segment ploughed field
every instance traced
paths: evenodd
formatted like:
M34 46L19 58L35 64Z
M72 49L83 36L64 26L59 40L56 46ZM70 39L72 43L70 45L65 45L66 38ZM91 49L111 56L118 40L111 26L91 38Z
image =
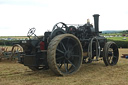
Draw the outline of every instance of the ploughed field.
M74 74L67 76L57 76L49 69L50 70L46 70L35 72L31 71L28 67L24 66L23 65L16 62L17 61L2 60L0 63L0 85L128 85L128 59L125 59L119 58L117 65L113 66L108 66L106 67L103 61L95 61L89 64L83 64L80 69L79 71ZM128 54L128 49L119 49L120 53L120 58L122 54Z

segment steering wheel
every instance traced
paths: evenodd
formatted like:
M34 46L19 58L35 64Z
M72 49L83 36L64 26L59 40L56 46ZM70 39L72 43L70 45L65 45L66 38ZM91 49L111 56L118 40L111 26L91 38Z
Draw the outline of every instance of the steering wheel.
M52 30L52 31L59 28L60 29L64 29L62 30L66 31L68 30L68 26L64 23L62 22L58 22L60 23L55 24Z
M28 31L27 36L29 37L33 35L35 33L36 29L34 28L32 28Z

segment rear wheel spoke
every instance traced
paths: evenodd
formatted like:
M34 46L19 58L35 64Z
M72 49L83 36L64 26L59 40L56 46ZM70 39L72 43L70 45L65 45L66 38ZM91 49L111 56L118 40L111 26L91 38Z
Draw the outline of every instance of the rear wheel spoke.
M63 60L59 62L59 68L61 68L63 64Z
M114 52L118 50L119 49L117 48L112 51Z
M73 67L77 67L69 60L68 61Z
M68 61L67 63L67 70L68 68Z
M80 57L80 55L70 55L73 57Z
M66 51L66 49L63 43L61 41L62 48L63 46L64 51Z
M57 51L63 54L65 53L61 50L57 49Z
M67 44L67 51L69 51L69 44L70 38L68 38L67 42L66 46Z
M65 60L64 59L64 63L65 71L68 72L68 68L67 68Z
M60 63L59 68L61 68L63 64L61 64Z
M59 56L61 57L57 57L56 60L59 60L64 58L64 56Z
M77 42L70 50L73 51L73 50L78 44Z

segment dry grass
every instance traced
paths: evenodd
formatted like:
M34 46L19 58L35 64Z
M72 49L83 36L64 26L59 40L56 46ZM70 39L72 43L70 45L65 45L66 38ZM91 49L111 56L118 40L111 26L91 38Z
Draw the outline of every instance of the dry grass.
M103 62L103 61L94 62L90 64L84 64L82 65L80 70L76 73L72 75L68 76L60 77L61 76L56 76L51 70L35 72L32 71L26 67L22 65L15 62L10 62L4 61L0 62L0 85L128 85L128 60L126 59L121 59L120 57L118 64L114 66L110 66L106 67ZM120 49L120 56L125 53L128 53L128 49Z

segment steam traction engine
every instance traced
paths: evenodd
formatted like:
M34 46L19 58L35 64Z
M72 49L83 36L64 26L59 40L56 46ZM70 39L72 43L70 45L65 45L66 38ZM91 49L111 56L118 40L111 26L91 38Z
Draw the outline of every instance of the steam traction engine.
M119 55L118 48L115 42L107 42L106 38L103 37L99 35L99 28L98 26L99 16L100 15L96 14L92 16L94 17L94 23L95 27L93 27L92 23L91 25L88 19L87 22L87 23L83 25L79 25L73 24L71 25L60 22L54 25L53 30L50 32L46 32L45 31L44 36L37 36L34 34L35 30L35 28L31 28L28 32L27 36L29 37L29 40L24 40L20 42L20 44L23 48L24 52L22 52L20 57L19 58L19 63L24 64L24 65L29 67L31 70L35 71L44 69L48 69L50 68L55 74L60 75L69 75L79 70L80 67L82 63L90 63L93 61L97 61L101 59L103 59L104 62L106 66L111 65L109 66L115 65L117 64ZM30 36L35 35L34 39Z

